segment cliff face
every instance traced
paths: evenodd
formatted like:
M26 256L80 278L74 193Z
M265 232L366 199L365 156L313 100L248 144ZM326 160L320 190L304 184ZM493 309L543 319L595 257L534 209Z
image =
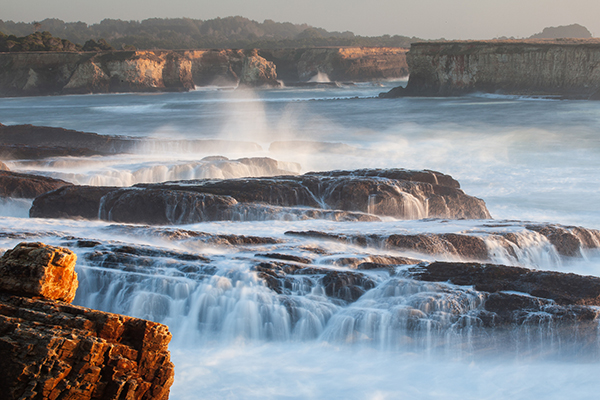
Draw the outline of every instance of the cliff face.
M577 40L531 41L520 41L454 42L434 42L413 44L407 56L410 73L410 77L406 90L402 94L409 95L440 96L457 95L477 91L495 93L534 95L555 95L573 98L597 98L600 85L600 40Z
M277 84L275 66L253 53L246 55L242 50L208 50L204 51L119 51L92 53L0 53L0 96L20 96L58 94L170 91L186 91L192 89L197 85L218 84L235 84L240 81L251 86Z
M278 50L260 50L259 55L276 63L278 78L287 81L306 81L319 73L326 73L331 80L340 81L369 81L381 79L398 78L408 75L408 67L406 61L406 49L398 48L343 47L339 48L288 49Z

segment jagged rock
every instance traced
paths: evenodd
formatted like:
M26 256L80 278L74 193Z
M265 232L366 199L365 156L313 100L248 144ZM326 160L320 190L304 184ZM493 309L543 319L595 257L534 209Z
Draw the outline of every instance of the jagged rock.
M4 162L0 161L0 171L10 171L10 169ZM1 149L0 148L0 153L3 153Z
M240 79L240 84L243 85L252 87L269 85L267 86L278 86L276 69L275 64L261 57L254 51L244 58Z
M66 186L70 186L73 184L61 180L42 176L25 174L0 170L0 197L30 198L34 198L44 193Z
M76 255L66 248L47 246L38 242L31 243L21 243L13 249L6 252L0 259L0 291L12 293L22 296L35 297L40 297L52 300L61 300L70 303L74 298L78 283L75 269Z
M148 321L89 309L68 304L73 299L77 286L77 277L74 271L76 256L67 249L36 243L22 243L0 257L0 357L3 367L0 382L3 399L124 399L167 400L174 375L174 368L169 355L168 346L171 336L166 326Z
M122 399L167 400L174 375L174 368L167 349L171 336L166 326L156 323L119 315L97 311L60 302L37 300L0 294L0 356L4 370L0 377L3 398L12 399Z
M514 291L552 300L560 305L589 305L596 306L600 305L600 277L582 276L570 273L532 270L525 268L490 264L464 263L435 262L427 265L422 264L409 270L410 276L416 279L427 281L448 282L458 285L466 285L473 286L476 290L493 293L504 291Z

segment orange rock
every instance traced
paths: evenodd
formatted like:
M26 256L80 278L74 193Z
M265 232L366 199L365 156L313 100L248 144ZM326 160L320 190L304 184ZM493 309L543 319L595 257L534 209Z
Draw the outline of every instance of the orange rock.
M13 249L6 252L0 259L0 291L12 293L28 297L39 297L51 300L61 300L70 303L74 298L78 284L77 275L75 271L76 255L68 249L58 247L48 246L42 243L21 243Z

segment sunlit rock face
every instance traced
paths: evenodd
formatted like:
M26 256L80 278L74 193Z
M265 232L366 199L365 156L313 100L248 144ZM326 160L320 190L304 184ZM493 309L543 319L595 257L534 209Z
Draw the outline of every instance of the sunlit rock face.
M168 350L171 335L166 326L148 321L71 305L78 283L75 267L76 255L68 249L37 243L21 243L0 258L0 331L4 333L0 339L0 354L4 371L0 377L3 398L54 399L58 398L85 399L167 399L174 376L174 369Z
M406 89L399 89L389 93L388 97L407 95L415 96L449 96L475 92L527 95L556 96L585 99L598 97L598 91L600 87L600 41L592 39L564 39L558 40L467 41L414 43L407 54L410 76Z

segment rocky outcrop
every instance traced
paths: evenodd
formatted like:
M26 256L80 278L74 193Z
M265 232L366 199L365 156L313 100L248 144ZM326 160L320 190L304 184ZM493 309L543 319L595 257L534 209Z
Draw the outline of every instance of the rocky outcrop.
M281 176L277 177L216 180L198 180L174 182L159 184L140 184L128 189L113 188L75 187L63 188L36 198L30 211L30 216L50 218L62 217L79 218L95 218L99 215L103 219L127 222L160 223L192 223L200 221L242 219L258 220L265 219L284 219L331 218L337 220L377 220L377 215L408 219L432 217L484 219L490 217L483 201L465 194L454 179L443 174L431 171L366 170L311 173L300 176Z
M78 283L74 271L75 255L67 249L50 247L39 243L23 243L0 258L0 355L3 365L3 372L0 377L3 398L12 399L149 399L167 400L174 373L168 350L171 335L165 326L149 321L73 306L68 303L73 297Z
M0 171L10 171L10 169L4 162L0 161Z
M581 227L541 224L521 223L512 220L509 226L513 228L515 232L503 232L495 231L493 226L485 223L478 227L475 233L464 232L400 234L399 233L377 234L338 233L315 231L287 231L286 235L310 237L345 242L363 246L375 246L386 249L401 250L431 256L448 258L452 259L458 257L463 260L492 261L499 258L511 263L519 264L524 261L521 257L527 258L526 254L533 249L545 249L542 251L553 253L556 258L565 257L584 257L587 250L600 248L600 231Z
M406 61L406 49L401 48L367 47L335 47L333 48L285 49L277 50L260 50L259 54L266 59L274 62L277 67L277 74L279 79L287 83L302 81L307 81L319 73L327 74L328 78L333 81L372 81L403 77L408 75L408 67Z
M476 290L488 293L483 310L493 314L479 313L485 325L496 325L504 323L536 323L551 319L555 321L572 323L582 321L595 321L598 317L598 309L587 306L600 306L600 278L596 277L547 271L537 271L524 268L499 265L436 262L429 264L421 264L407 270L407 274L414 279L432 282L449 282L453 284L471 286Z
M475 92L480 92L525 95L555 96L583 99L594 99L600 97L600 41L593 39L567 39L563 40L526 40L426 42L413 44L407 56L410 73L409 81L405 89L397 88L381 97L415 96L452 96Z
M0 125L0 156L4 159L38 159L51 157L70 156L78 157L85 156L114 154L118 153L179 151L194 152L212 152L217 153L221 151L250 152L262 150L261 146L253 142L217 140L208 139L188 140L173 140L161 139L151 140L134 137L112 136L53 127L26 125ZM254 166L276 173L290 173L300 168L296 163L284 163L264 157L262 158L245 158L238 161L249 166Z
M0 125L0 141L10 155L10 148L6 149L10 145L14 152L22 151L29 155L41 152L42 156L50 155L51 156L70 155L74 156L81 155L110 154L128 152L132 150L136 143L135 139L103 135L60 128L28 125ZM20 156L16 158L24 158Z
M58 179L35 175L24 174L0 170L0 197L27 198L31 198L32 199L42 194L56 189L65 186L71 185L72 184Z
M261 57L255 51L244 58L239 84L252 87L259 86L279 86L279 82L277 80L277 72L274 63Z

